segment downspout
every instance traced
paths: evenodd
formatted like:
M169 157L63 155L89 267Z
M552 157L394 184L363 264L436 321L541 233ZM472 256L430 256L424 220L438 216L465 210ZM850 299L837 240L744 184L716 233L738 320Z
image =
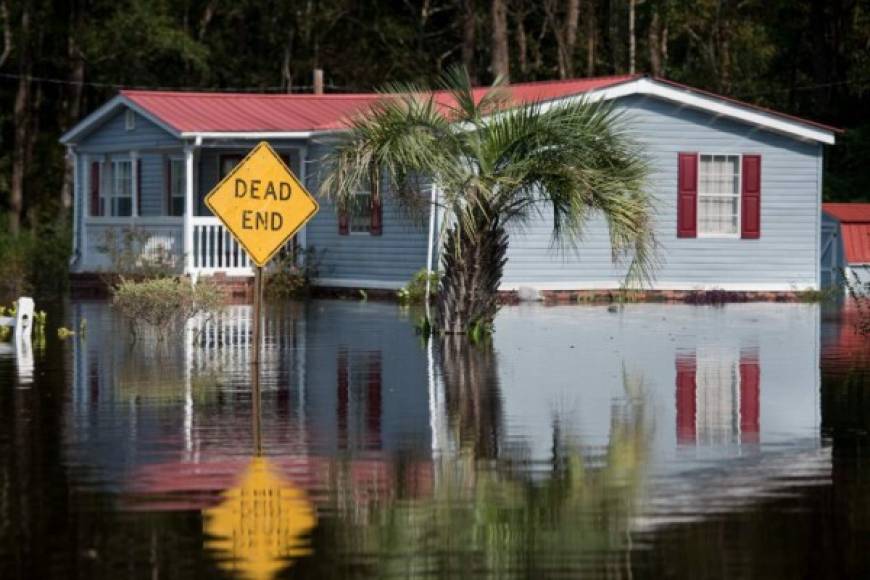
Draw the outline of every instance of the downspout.
M435 234L435 216L437 204L438 192L438 188L434 183L430 189L430 206L428 230L427 259L426 269L427 273L425 289L425 309L427 321L431 324L430 302L431 288L431 276L433 269Z
M80 248L79 237L80 230L79 223L80 213L79 206L82 194L79 182L79 177L78 156L72 145L67 145L67 158L71 160L73 165L72 169L73 189L73 213L72 252L69 261L69 266L72 268L78 261L80 257L79 246Z

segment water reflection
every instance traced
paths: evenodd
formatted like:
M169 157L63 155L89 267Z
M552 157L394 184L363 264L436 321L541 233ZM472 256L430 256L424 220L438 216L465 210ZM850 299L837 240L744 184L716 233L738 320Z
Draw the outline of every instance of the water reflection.
M47 394L40 400L2 398L1 418L48 418L55 430L34 432L31 420L0 430L6 480L23 496L32 470L16 458L31 436L54 450L37 454L61 465L64 500L39 487L36 494L66 503L71 524L59 529L57 543L74 545L72 559L87 577L111 577L125 557L141 564L143 572L209 577L222 571L244 577L313 577L592 576L622 577L661 567L642 552L674 530L755 510L803 485L831 484L831 456L819 435L826 405L846 408L828 389L819 406L819 311L814 305L744 304L720 308L632 305L616 315L603 308L508 308L501 312L492 345L477 349L455 339L422 343L410 323L394 305L316 300L306 305L272 306L264 334L260 397L253 396L250 374L250 309L235 306L218 319L195 323L161 347L130 346L118 322L104 303L73 303L71 327L87 317L90 334L48 349L67 349L72 375L40 379L37 358L34 392ZM34 517L0 502L0 520L13 534ZM92 546L88 529L99 521L104 539ZM0 379L17 381L0 358ZM61 576L61 568L39 568L42 577ZM136 543L137 549L117 550L117 542Z

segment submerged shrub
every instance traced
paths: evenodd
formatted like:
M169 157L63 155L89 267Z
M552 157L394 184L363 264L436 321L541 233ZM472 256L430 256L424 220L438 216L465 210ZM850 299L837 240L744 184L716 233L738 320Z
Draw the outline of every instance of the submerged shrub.
M109 258L109 277L131 280L139 280L171 277L178 274L180 269L180 261L165 244L153 237L151 233L140 228L129 227L119 231L113 228L107 229L103 234L101 242L97 249Z
M313 280L319 275L321 257L314 248L293 248L281 253L274 259L265 276L264 291L268 297L280 299L285 298L302 298L309 294Z
M441 274L437 271L429 272L426 268L418 270L409 282L403 287L397 291L397 297L400 303L405 304L413 304L422 303L425 299L425 294L427 279L430 281L430 299L437 293L441 278Z
M137 281L122 278L114 289L113 303L120 313L131 322L134 335L143 327L152 329L158 332L158 340L161 340L168 330L200 314L213 314L221 309L225 303L225 296L214 283L205 280L193 285L187 278L160 278Z

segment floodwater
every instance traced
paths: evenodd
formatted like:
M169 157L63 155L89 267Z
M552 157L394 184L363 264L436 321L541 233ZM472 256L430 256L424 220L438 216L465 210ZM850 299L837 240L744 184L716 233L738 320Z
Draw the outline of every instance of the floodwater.
M125 327L105 302L74 302L50 311L53 320L74 328L86 318L87 334L60 341L50 331L46 346L34 348L33 366L0 349L0 578L578 578L857 578L870 576L870 346L835 309L801 304L731 304L723 306L632 304L615 313L602 306L513 306L500 311L491 347L472 347L456 341L426 343L414 333L414 315L393 304L316 300L305 304L269 305L257 398L250 371L250 307L234 306L215 320L196 322L159 342L146 338L131 347Z

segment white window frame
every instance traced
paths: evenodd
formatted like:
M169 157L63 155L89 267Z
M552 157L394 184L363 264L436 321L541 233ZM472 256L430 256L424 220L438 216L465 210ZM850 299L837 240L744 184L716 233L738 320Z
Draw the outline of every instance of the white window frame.
M742 171L743 161L743 156L741 153L703 152L699 152L697 158L697 166L696 170L697 180L696 213L696 238L724 239L740 239L742 230L742 199L743 177ZM701 175L702 157L724 157L737 157L737 176L738 190L736 194L737 200L737 221L735 233L718 233L702 232L700 211L702 194L701 191ZM703 197L712 198L732 198L733 194L703 194Z
M127 109L125 113L125 131L133 131L136 126L136 122L135 113L132 109Z
M351 207L348 208L348 234L356 236L368 236L372 235L372 228L371 224L373 208L372 207L372 193L370 189L362 189L354 192L354 198L365 196L369 198L369 217L367 229L362 230L354 230L353 226L354 208L363 206L357 204L355 199Z
M103 214L108 217L132 217L135 215L134 202L134 189L133 184L134 176L133 167L134 159L111 159L110 166L109 185L107 193L104 197L105 199L103 207L109 210ZM123 164L127 164L129 168L129 173L128 194L119 194L118 189L122 182L118 178L119 173L118 167ZM120 215L118 211L116 200L124 199L128 198L130 202L130 215Z
M169 205L166 209L166 217L183 217L185 212L186 184L186 168L185 161L183 156L169 156L168 160L170 175L169 184L170 190L168 194ZM177 215L172 213L173 206L176 199L180 199L182 203L182 212ZM178 192L173 189L175 184L179 185ZM181 181L176 183L179 179Z

